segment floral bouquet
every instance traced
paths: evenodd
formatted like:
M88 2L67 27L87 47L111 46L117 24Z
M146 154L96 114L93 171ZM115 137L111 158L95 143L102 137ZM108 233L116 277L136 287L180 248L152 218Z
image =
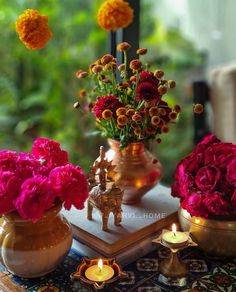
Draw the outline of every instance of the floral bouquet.
M200 143L196 146L192 153L185 158L178 164L175 175L175 181L172 187L172 196L180 198L182 208L186 209L192 216L195 216L207 218L209 216L236 216L236 145L222 142L213 135L209 135Z
M64 203L64 207L69 210L73 204L77 209L83 209L85 201L88 195L88 186L86 177L82 170L79 166L74 166L68 162L68 155L66 151L61 150L59 143L45 138L39 138L35 140L32 149L32 153L17 153L13 151L5 150L0 150L0 215L6 214L13 211L17 211L22 219L29 220L35 222L41 218L46 210L50 209L55 203L59 202Z
M161 139L156 137L163 133L167 133L169 130L168 124L176 121L180 110L180 105L175 105L172 109L163 98L168 90L175 87L175 81L164 79L164 72L161 70L150 71L147 65L144 65L139 59L135 59L128 63L127 60L127 51L131 46L126 41L117 45L117 50L124 54L124 63L118 66L115 58L109 54L104 55L103 57L90 65L89 72L81 70L77 71L76 76L80 79L89 77L95 86L89 93L84 89L80 89L80 96L87 99L88 109L92 112L96 119L96 124L104 137L120 141L121 149L130 143L144 140L157 138L157 143L161 143ZM137 55L141 56L147 54L147 49L142 48L137 50ZM73 107L80 108L80 103L76 102Z

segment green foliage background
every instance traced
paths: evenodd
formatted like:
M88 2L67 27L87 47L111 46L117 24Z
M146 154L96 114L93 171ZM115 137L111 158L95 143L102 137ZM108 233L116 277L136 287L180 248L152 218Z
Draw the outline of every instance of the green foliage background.
M71 161L79 164L86 170L97 155L99 146L106 143L100 136L93 135L94 121L87 113L74 111L72 105L77 98L80 87L79 83L74 74L78 68L86 69L90 63L107 52L108 48L108 35L98 27L96 20L96 12L102 0L73 0L59 1L53 0L41 1L19 0L0 0L0 24L1 28L0 43L0 147L28 151L31 146L33 137L45 136L59 141L70 154ZM192 149L192 122L191 99L186 94L185 86L190 83L188 75L203 63L203 55L197 52L191 43L183 37L177 29L166 29L152 13L152 0L142 0L141 21L141 45L149 49L148 57L154 68L162 68L166 71L167 79L177 79L178 87L174 92L175 96L166 97L171 103L179 102L184 109L179 122L170 133L163 137L163 143L159 146L154 146L154 150L164 166L166 174L164 180L167 184L171 182L176 163ZM26 8L34 8L49 16L49 24L54 34L53 38L44 49L36 51L27 50L19 40L15 30L15 20Z

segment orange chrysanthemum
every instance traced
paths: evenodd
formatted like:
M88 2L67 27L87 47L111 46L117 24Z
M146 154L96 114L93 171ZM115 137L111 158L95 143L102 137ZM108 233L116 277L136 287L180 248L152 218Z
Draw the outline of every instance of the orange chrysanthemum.
M97 19L99 26L103 28L106 31L115 31L120 28L124 28L126 27L132 22L133 18L133 10L129 5L128 3L122 0L106 0L101 6L99 10L97 15Z
M28 49L42 49L51 38L52 37L52 33L49 27L48 26L48 17L45 15L40 15L37 10L29 9L27 9L20 15L16 22L16 30L18 34L20 39Z

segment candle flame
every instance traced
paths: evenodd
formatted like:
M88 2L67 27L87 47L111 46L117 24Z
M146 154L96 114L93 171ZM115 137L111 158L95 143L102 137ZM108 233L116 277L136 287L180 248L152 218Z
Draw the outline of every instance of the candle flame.
M176 224L173 224L172 226L172 230L174 234L174 236L176 236L176 232L177 228L176 229Z
M103 263L102 259L99 259L98 264L98 268L100 272L101 272L101 271L103 267Z

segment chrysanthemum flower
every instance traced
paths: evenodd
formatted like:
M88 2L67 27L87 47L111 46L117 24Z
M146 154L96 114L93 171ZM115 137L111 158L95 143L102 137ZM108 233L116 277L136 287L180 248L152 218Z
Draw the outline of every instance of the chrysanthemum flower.
M128 118L124 115L120 115L119 117L118 115L117 121L118 125L119 125L123 126L127 124L128 120Z
M147 82L141 82L138 86L136 92L137 101L143 101L141 100L148 101L152 101L159 102L160 100L160 95L158 91L157 87L153 86L151 83Z
M45 15L40 15L38 11L36 10L30 9L26 9L19 17L16 22L16 30L22 43L28 48L33 50L36 49L42 49L51 38L52 37L52 33L48 25L48 17Z
M100 119L102 118L102 114L104 110L108 109L112 111L112 113L115 113L118 108L123 106L123 104L114 96L103 96L98 98L96 103L93 108L93 111L96 117L96 118Z
M105 30L106 31L115 31L120 28L124 28L128 26L132 21L133 19L133 10L126 1L120 0L107 0L101 5L97 15L97 19L99 26Z
M110 120L112 118L112 114L111 110L107 109L103 111L102 114L102 118L105 120Z

